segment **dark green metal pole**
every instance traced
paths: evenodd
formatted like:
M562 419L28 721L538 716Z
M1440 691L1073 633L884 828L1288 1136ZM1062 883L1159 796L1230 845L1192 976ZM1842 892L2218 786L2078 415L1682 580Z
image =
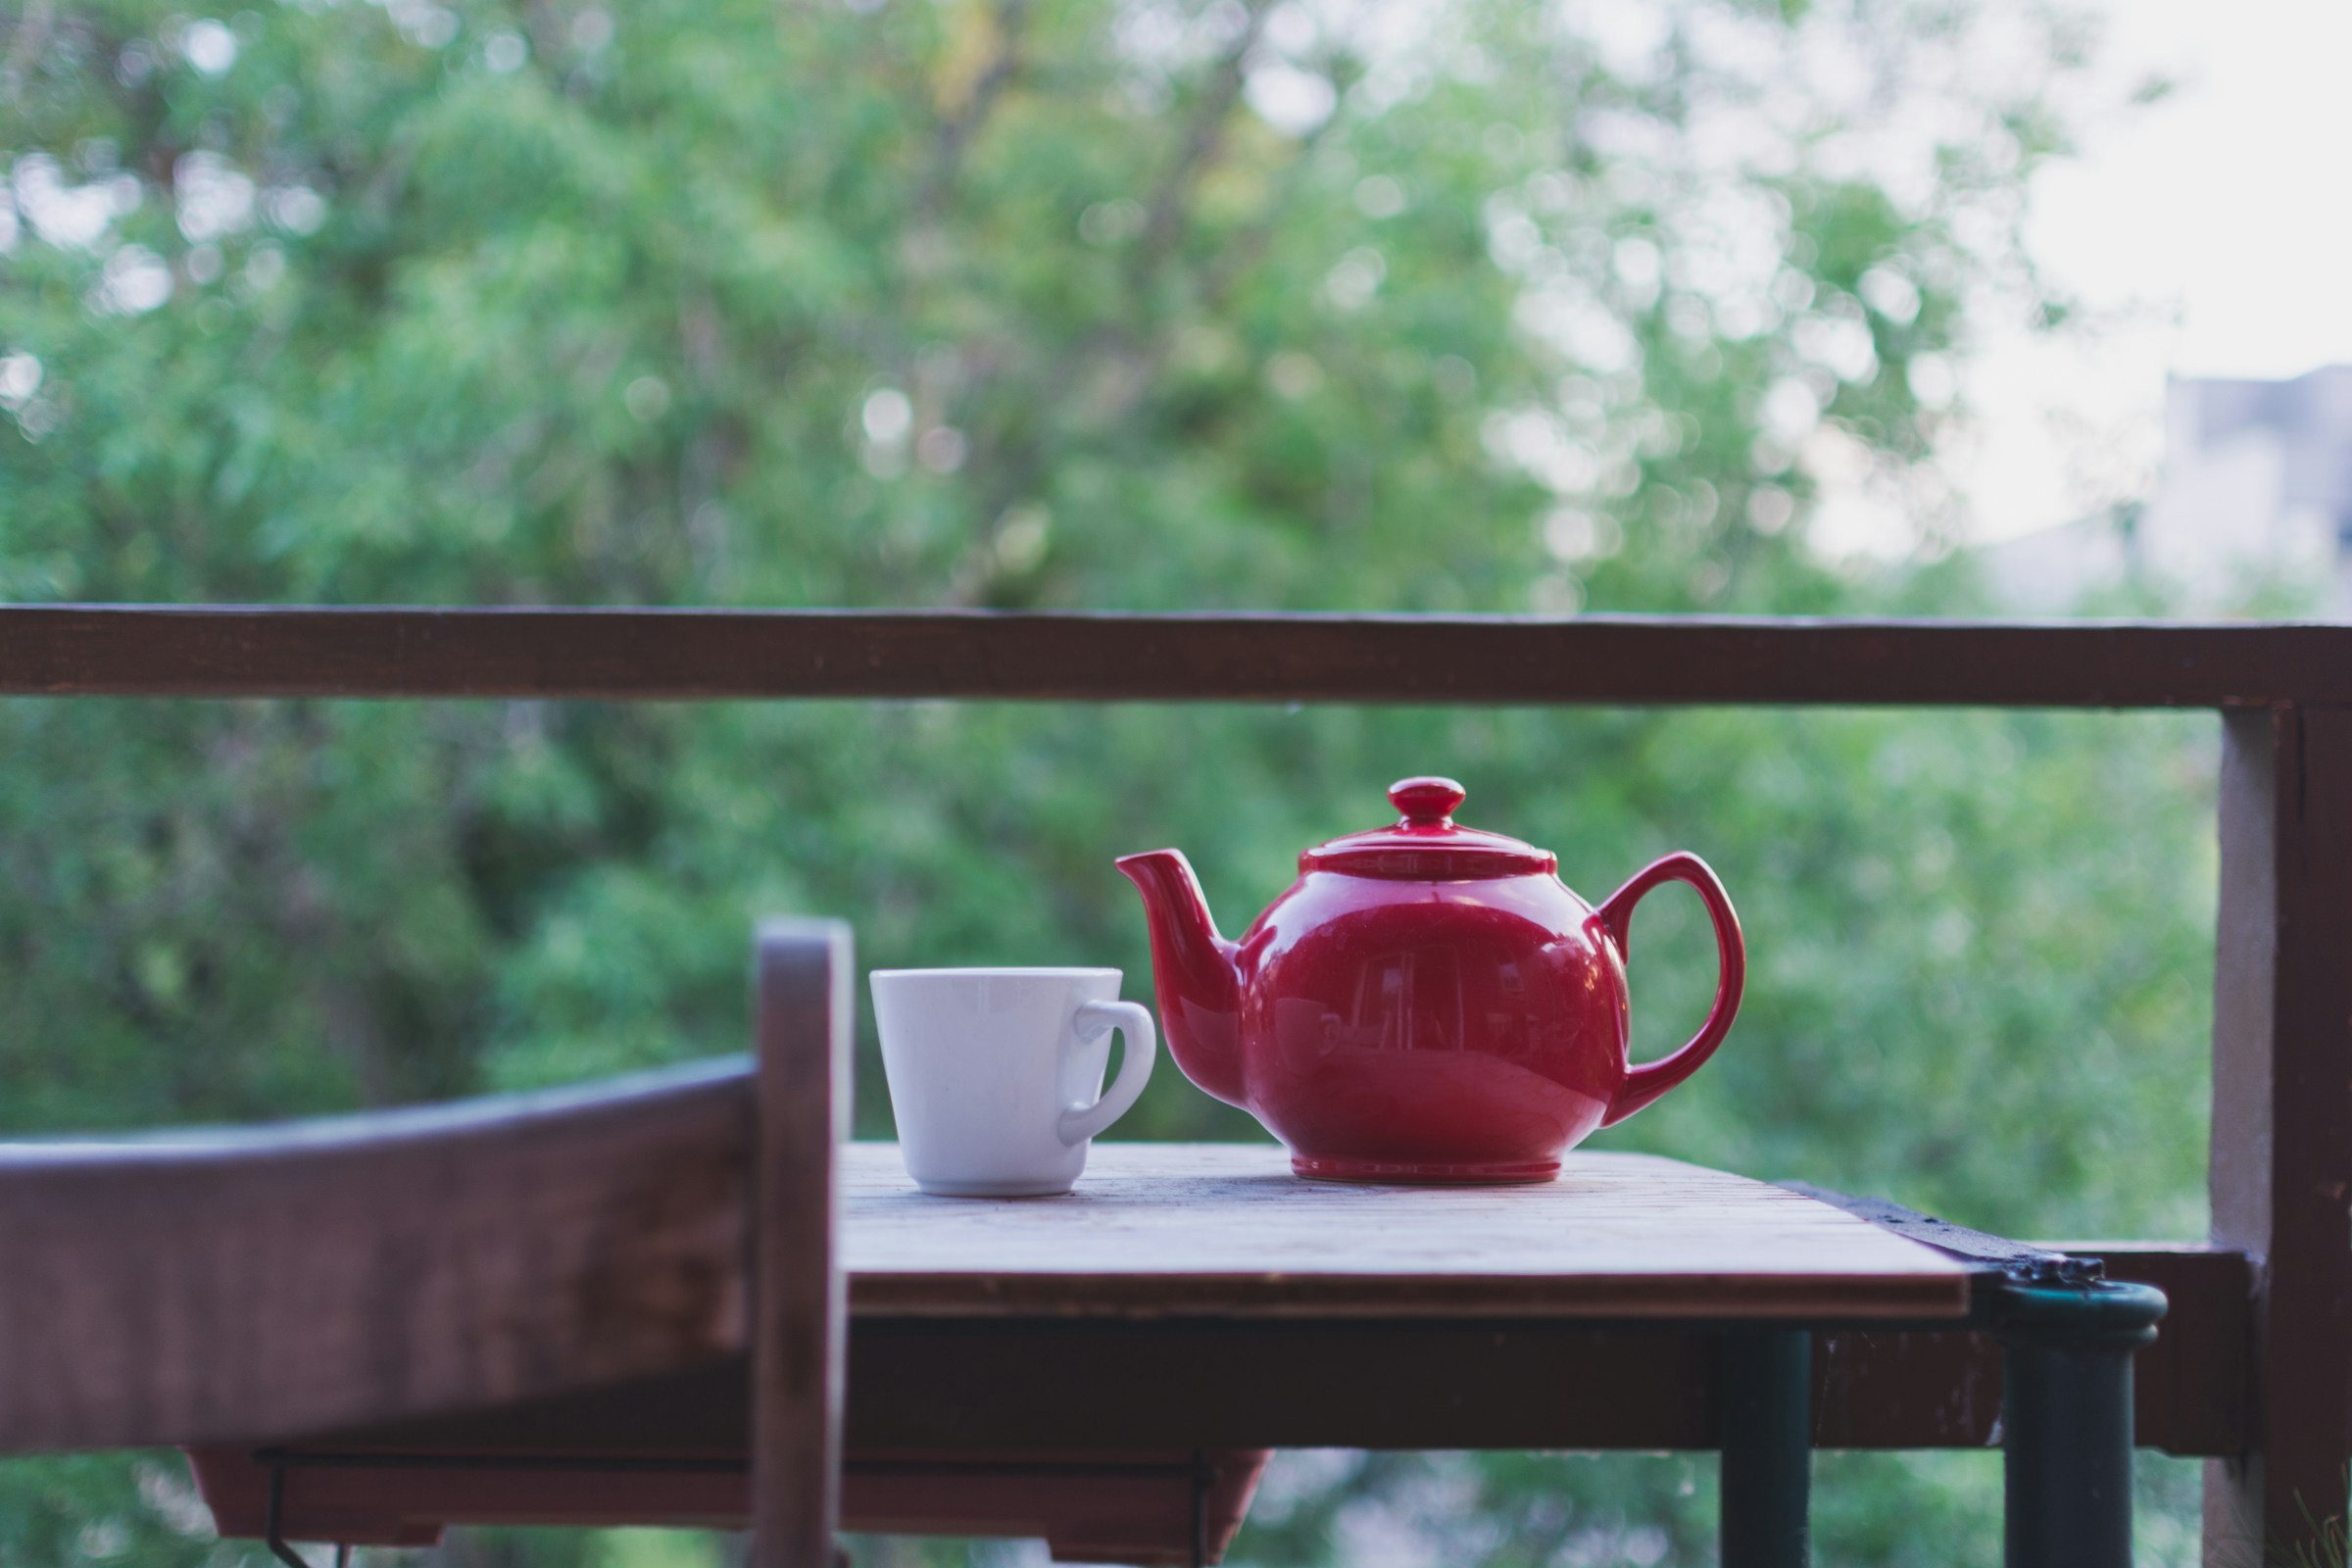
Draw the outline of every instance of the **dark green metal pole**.
M1720 1443L1721 1568L1806 1568L1810 1558L1808 1514L1812 1434L1810 1330L1733 1330L1722 1335Z
M2009 1281L2000 1286L1992 1325L2004 1350L2005 1562L2008 1568L2132 1568L2132 1353L2153 1338L2167 1304L2161 1292L2143 1285L2096 1282L2076 1285Z

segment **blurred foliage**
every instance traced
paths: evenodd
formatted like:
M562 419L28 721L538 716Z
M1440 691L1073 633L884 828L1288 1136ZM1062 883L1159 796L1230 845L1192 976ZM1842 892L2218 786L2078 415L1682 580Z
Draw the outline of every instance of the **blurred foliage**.
M10 0L0 40L0 598L54 600L1964 612L1977 608L1931 462L1972 320L1993 308L2058 315L2014 246L2024 179L2063 145L2082 30L2061 14L1961 1L1364 4L1168 0L301 0L205 18L151 0ZM851 915L866 962L1118 961L1143 986L1143 926L1110 857L1168 842L1190 851L1229 930L1279 892L1302 844L1375 822L1389 778L1438 769L1469 783L1468 817L1549 846L1592 898L1666 848L1701 850L1740 900L1753 947L1747 1005L1733 1045L1693 1085L1600 1142L1875 1192L2013 1233L2199 1233L2213 870L2209 720L2101 715L957 707L17 703L0 720L0 1124L17 1131L267 1116L538 1084L741 1047L748 923L781 909ZM1298 1455L1282 1459L1242 1553L1255 1563L1709 1561L1712 1467L1700 1458ZM0 1466L0 1558L226 1564L169 1459L97 1457ZM1819 1540L1840 1564L1991 1561L1991 1483L1981 1456L1823 1456ZM1712 982L1704 922L1671 897L1645 907L1635 978L1642 1054L1687 1034ZM631 1567L731 1560L723 1544L675 1537L469 1534L434 1561ZM1872 497L1916 529L1901 569L1841 559L1816 514L1823 489ZM1259 1136L1165 1071L1128 1128L1149 1136ZM2153 1468L2154 1543L2183 1541L2180 1466ZM964 1547L873 1543L875 1561L960 1560ZM859 1128L889 1127L867 1041Z

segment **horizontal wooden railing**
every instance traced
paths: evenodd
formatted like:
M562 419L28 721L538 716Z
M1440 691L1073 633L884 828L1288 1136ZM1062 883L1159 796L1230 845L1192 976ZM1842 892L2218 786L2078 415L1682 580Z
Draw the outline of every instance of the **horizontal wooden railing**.
M2207 1562L2282 1558L2345 1518L2352 1435L2352 626L2292 624L2006 623L1612 616L1560 619L1420 615L243 607L0 606L0 695L573 699L905 699L1575 705L1953 706L2220 710L2223 718L2211 1186L2213 1255L2164 1262L2179 1298L2163 1364L2175 1368L2153 1434L2190 1452L2242 1443L2207 1469ZM2242 1316L2223 1304L2238 1257L2247 1283Z
M1544 704L1976 705L2008 707L2211 708L2352 702L2352 626L2269 624L2015 623L1595 616L1569 618L1325 614L222 607L40 606L0 608L0 694L233 697L652 699L837 698Z

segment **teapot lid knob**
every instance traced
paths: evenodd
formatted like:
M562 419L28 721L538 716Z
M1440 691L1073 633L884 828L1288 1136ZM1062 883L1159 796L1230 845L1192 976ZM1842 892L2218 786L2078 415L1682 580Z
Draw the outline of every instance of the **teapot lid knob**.
M1463 786L1449 777L1418 776L1398 780L1387 792L1403 820L1381 828L1334 839L1302 852L1298 862L1301 874L1328 871L1345 875L1403 881L1435 882L1556 874L1557 860L1551 854L1506 836L1454 823L1450 815L1466 799Z
M1418 776L1401 780L1391 786L1387 796L1407 823L1413 825L1446 825L1466 797L1464 788L1453 779L1438 776Z

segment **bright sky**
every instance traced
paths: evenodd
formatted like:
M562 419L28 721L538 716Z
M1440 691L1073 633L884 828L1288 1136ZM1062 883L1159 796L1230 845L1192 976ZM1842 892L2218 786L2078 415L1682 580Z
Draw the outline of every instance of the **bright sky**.
M2042 173L2034 190L2029 245L2049 275L2098 314L2125 317L2088 343L1995 339L1968 385L1978 429L1950 453L1950 471L1972 503L1975 536L1991 540L2057 524L2110 500L2146 493L2161 452L2160 413L2167 374L2286 377L2352 358L2352 2L2337 0L2104 0L2109 24L2099 70L2125 83L2158 73L2180 83L2173 97L2090 131L2080 158Z

